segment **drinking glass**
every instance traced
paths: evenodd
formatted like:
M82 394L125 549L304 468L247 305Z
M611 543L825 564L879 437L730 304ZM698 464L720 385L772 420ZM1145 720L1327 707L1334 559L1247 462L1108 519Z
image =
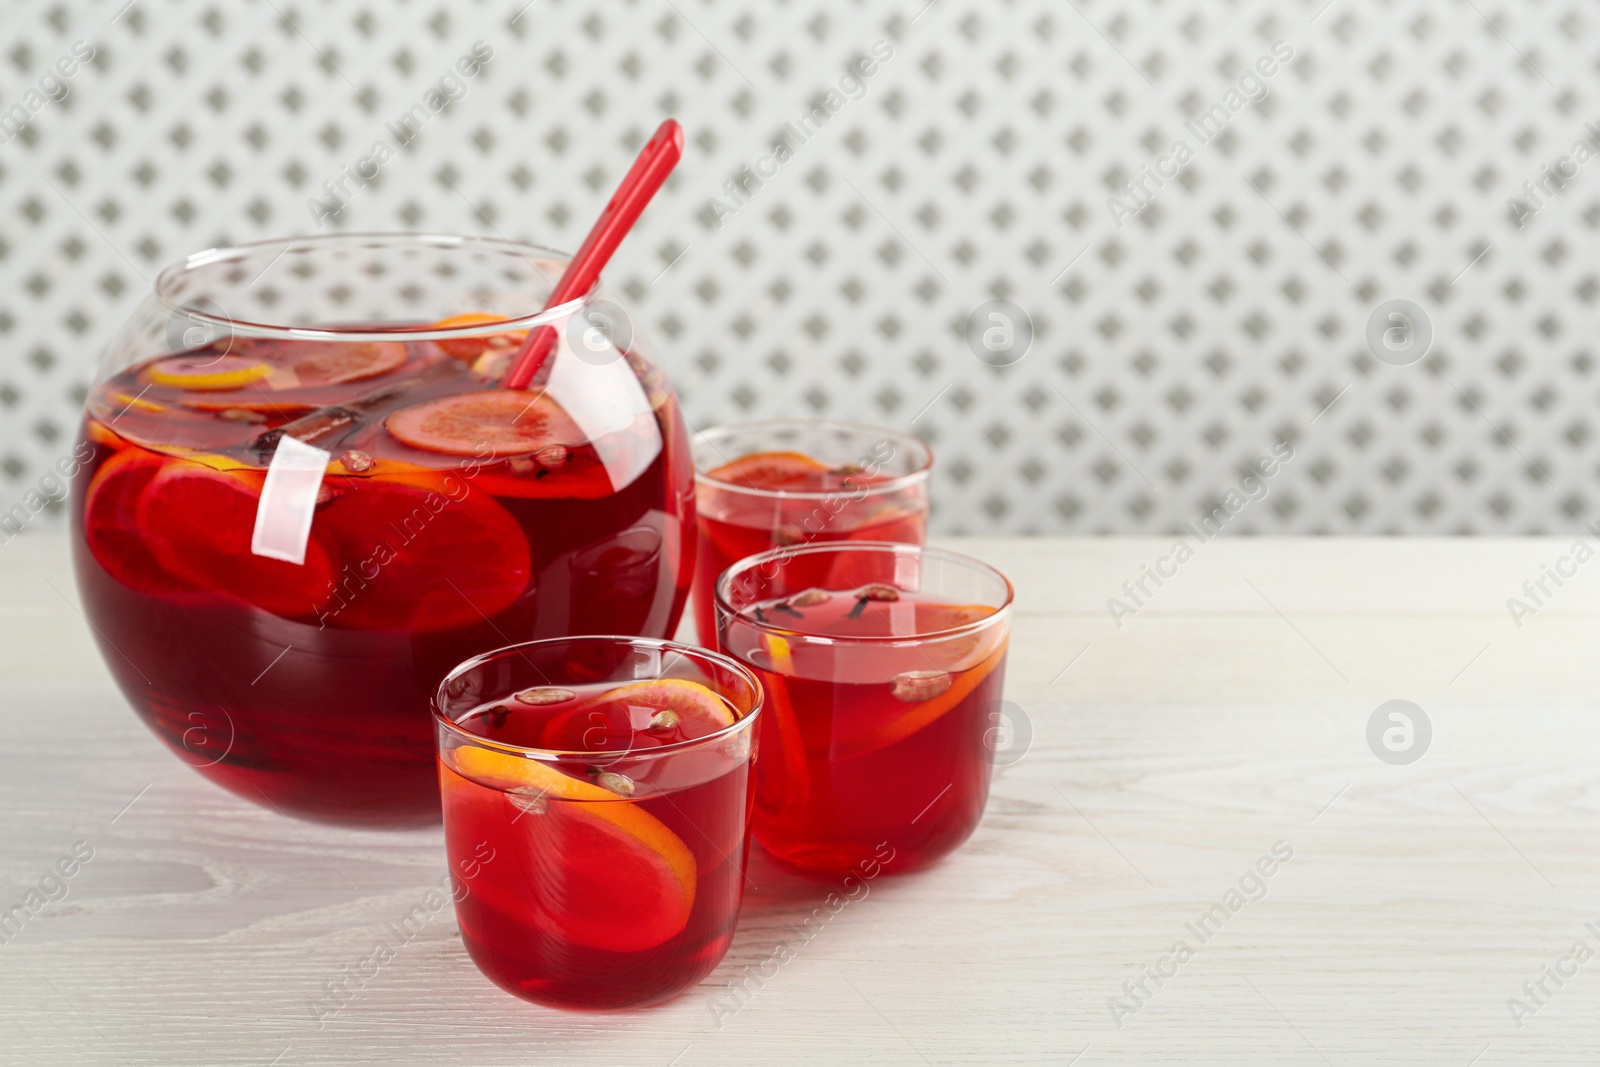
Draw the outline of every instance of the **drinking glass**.
M864 540L923 543L929 507L927 485L933 458L927 445L913 436L885 428L837 420L794 418L747 422L717 427L696 434L690 443L695 464L699 546L693 597L697 632L705 645L715 642L714 586L719 575L735 561L773 548L813 542Z
M743 560L727 570L716 585L718 633L722 649L756 671L770 706L764 717L753 834L769 854L816 874L843 875L874 857L890 871L905 871L931 863L960 845L980 822L992 771L991 742L1002 716L1001 700L1013 588L1002 573L971 557L923 546L866 542L841 542L777 549Z
M663 1001L697 982L719 963L732 937L743 894L754 783L752 764L764 694L752 672L725 656L672 642L617 637L576 637L513 645L466 661L443 679L436 700L438 764L450 869L474 874L456 885L456 912L467 952L487 977L516 996L566 1007L621 1008Z

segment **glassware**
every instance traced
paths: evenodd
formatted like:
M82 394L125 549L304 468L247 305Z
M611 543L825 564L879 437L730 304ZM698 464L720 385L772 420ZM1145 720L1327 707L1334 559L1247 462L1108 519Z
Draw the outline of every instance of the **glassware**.
M774 857L812 872L840 876L875 856L891 855L887 869L901 872L931 863L960 845L978 824L987 798L992 766L989 742L1000 715L1012 587L1000 572L970 557L921 546L842 541L774 550L736 563L716 584L719 641L728 654L753 668L764 688L769 708L764 717L753 836Z
M670 636L683 607L694 548L692 468L677 400L623 310L598 290L543 314L538 311L564 264L558 254L529 244L470 237L338 234L205 251L165 270L109 350L88 398L71 522L79 589L107 664L136 711L165 743L218 784L291 814L364 825L408 825L439 818L429 703L440 677L469 655L514 641L584 632ZM495 382L530 327L557 325L561 340L528 392L500 389Z
M714 969L729 945L742 899L754 782L751 767L763 693L751 672L721 654L661 641L579 636L515 645L469 660L444 678L437 699L439 770L450 869L476 872L456 888L457 917L469 955L488 977L515 996L569 1007L618 1008L658 1002L686 989Z
M722 426L696 434L691 443L696 470L699 546L694 593L695 626L702 642L715 647L714 585L723 571L738 560L774 548L813 542L864 540L924 543L929 509L927 483L932 464L931 450L917 438L892 430L844 421L799 418L756 421Z

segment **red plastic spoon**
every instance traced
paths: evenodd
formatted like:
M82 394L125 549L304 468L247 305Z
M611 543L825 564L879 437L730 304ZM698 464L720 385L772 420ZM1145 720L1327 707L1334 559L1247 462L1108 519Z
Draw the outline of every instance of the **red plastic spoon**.
M577 298L588 292L618 246L681 157L683 145L682 126L668 118L646 144L548 298L545 310ZM503 384L510 389L525 389L549 354L556 339L555 327L545 324L530 332Z

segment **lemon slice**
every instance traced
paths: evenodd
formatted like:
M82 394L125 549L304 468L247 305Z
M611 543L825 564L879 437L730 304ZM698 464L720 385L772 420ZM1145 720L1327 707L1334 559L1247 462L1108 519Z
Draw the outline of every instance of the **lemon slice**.
M155 362L147 368L146 374L151 383L187 390L235 390L266 379L274 369L269 363L232 356L222 356L199 365L183 357L173 357Z

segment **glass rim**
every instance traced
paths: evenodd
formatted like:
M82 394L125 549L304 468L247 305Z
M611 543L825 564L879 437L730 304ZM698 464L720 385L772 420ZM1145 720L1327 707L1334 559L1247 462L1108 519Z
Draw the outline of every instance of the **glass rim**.
M569 317L595 297L601 288L601 278L586 293L565 303L530 314L499 321L438 329L399 326L377 329L346 329L259 323L216 314L175 299L170 291L177 279L194 271L237 260L261 249L282 246L279 257L298 246L307 249L381 240L445 248L477 245L511 251L532 262L532 256L544 256L567 262L571 255L542 245L496 237L439 234L417 231L378 232L374 231L307 235L284 238L271 238L210 248L189 255L161 269L152 286L155 297L164 307L234 334L273 339L348 342L390 341L400 339L425 341L480 337L552 324Z
M748 420L715 426L696 432L690 439L691 460L697 444L704 442L715 448L711 441L714 436L748 429L767 429L792 426L803 426L856 431L905 444L921 450L922 460L915 470L883 482L868 486L859 499L895 492L928 481L934 460L932 448L914 434L851 420L798 417L765 420ZM799 500L825 500L850 490L813 490L767 489L734 483L712 477L695 464L695 480L723 491L761 498ZM725 462L735 462L725 457Z
M434 720L460 739L487 749L549 762L603 759L614 761L624 759L645 760L680 754L723 741L753 724L766 703L764 688L752 670L734 658L723 653L666 639L638 637L625 635L573 635L514 643L473 656L454 667L441 680L429 707ZM453 680L492 661L522 654L530 647L599 642L662 649L708 661L731 670L749 685L754 698L752 709L721 730L700 737L645 749L573 750L539 748L496 741L466 730L442 711L441 705L447 697L446 686ZM616 685L631 684L625 680Z
M960 626L910 635L860 636L839 636L814 633L778 624L740 617L741 623L759 632L788 637L797 637L816 644L883 646L917 644L980 632L1007 619L1015 599L1015 589L1008 577L997 568L970 555L930 546L899 542L861 540L857 541L817 542L773 549L735 562L720 574L714 585L714 602L717 612L740 616L725 597L726 588L735 577L772 560L785 560L800 555L839 554L859 550L879 553L915 555L937 558L989 574L999 579L1004 591L1003 601L991 614Z

